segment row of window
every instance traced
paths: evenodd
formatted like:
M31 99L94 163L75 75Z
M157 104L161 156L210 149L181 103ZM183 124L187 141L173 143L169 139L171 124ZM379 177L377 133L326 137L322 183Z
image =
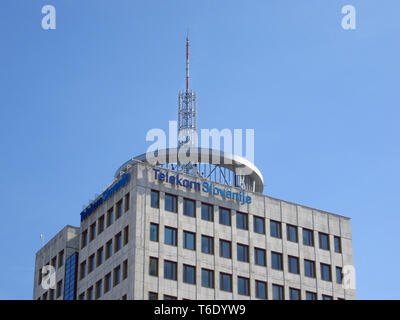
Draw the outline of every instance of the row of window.
M49 289L48 291L44 292L42 296L37 299L38 300L54 300L60 298L62 295L63 284L63 280L61 280L57 282L56 289Z
M62 250L48 262L44 265L50 265L54 267L56 269L62 267L64 264L64 250ZM38 271L38 285L41 285L42 281L42 269L41 267Z
M256 293L256 297L260 299L267 299L267 284L264 282L256 280L255 285ZM284 287L280 285L274 284L272 286L273 291L272 298L274 300L285 300ZM294 288L289 288L289 300L302 300L301 293L300 289ZM314 292L306 291L305 300L317 300L317 294ZM245 292L248 285L246 278L238 279L238 286L241 282L243 292ZM148 295L149 300L158 300L158 292L149 292ZM163 298L165 300L177 300L177 296L165 295L164 293ZM333 297L328 295L322 295L322 300L333 300ZM338 298L338 300L345 300L342 298ZM182 300L188 300L187 298Z
M129 237L129 226L126 226L121 232L117 233L114 237L114 243L112 238L106 242L105 246L100 247L96 252L89 256L88 261L85 260L80 263L79 270L79 280L81 280L88 274L92 272L95 268L102 265L103 261L109 259L113 253L117 252L124 246L128 243Z
M104 214L89 226L89 228L83 231L81 237L81 249L85 247L88 243L94 240L96 236L101 234L105 229L113 224L115 220L119 219L123 214L125 212L129 210L129 192L124 197L124 202L122 198L116 203L115 208L115 218L114 215L114 205L109 209L105 215Z
M214 222L214 206L206 203L201 203L201 218L204 220ZM184 198L183 201L183 214L192 217L196 217L196 208L195 201L190 199ZM236 212L236 228L244 230L249 230L248 213ZM178 196L166 193L165 196L165 210L177 213L177 197ZM224 225L231 226L231 210L223 207L219 207L219 223ZM270 220L270 236L276 238L282 238L282 223L278 221ZM253 225L253 231L261 234L265 234L265 218L256 216L254 216ZM287 224L287 240L293 242L298 242L298 227L296 226ZM303 228L303 244L309 246L314 246L314 234L313 230ZM330 250L329 234L319 232L318 235L320 248L326 250ZM154 208L159 208L159 191L151 190L151 206ZM341 241L340 237L334 235L334 248L335 252L340 253L342 252Z
M178 263L165 260L164 265L164 277L174 280L177 280L176 267ZM283 271L284 270L283 263L283 256L281 253L271 252L271 265L272 269ZM316 278L316 265L315 261L304 259L304 276L311 278ZM288 256L287 260L288 266L288 272L295 274L300 274L299 257ZM320 263L320 279L332 282L332 274L331 265L322 263ZM265 250L257 248L255 248L255 264L262 266L266 266L266 257ZM150 265L149 274L153 276L158 276L158 258L154 257L150 257ZM188 277L194 281L195 271L191 266L185 265L183 267L183 282ZM336 283L341 284L343 280L342 267L337 266L335 270L336 279ZM249 262L248 255L238 251L238 260L246 262ZM188 273L185 271L191 271Z
M202 268L201 271L201 285L204 287L214 289L215 287L215 274L214 270ZM184 264L182 270L182 282L190 284L196 284L196 267L191 265ZM169 260L164 260L164 279L177 280L177 263ZM227 273L219 272L219 289L223 291L232 292L232 275ZM242 276L237 276L237 286L238 294L243 295L250 296L250 279ZM267 283L259 280L255 280L255 297L262 299L267 299ZM273 300L279 300L284 299L284 290L283 286L273 284ZM158 276L158 258L150 257L149 272L150 276ZM289 293L290 300L300 300L300 289L290 288ZM316 293L306 292L306 299L311 300L316 300ZM155 293L149 294L149 299L158 299L158 297Z
M91 300L98 299L104 294L105 294L111 290L111 288L116 286L122 281L120 280L125 280L128 276L128 260L124 260L122 264L114 268L113 271L106 274L104 278L97 281L94 286L90 286L86 291L81 293L78 297L78 300ZM122 299L124 300L127 299L123 297Z

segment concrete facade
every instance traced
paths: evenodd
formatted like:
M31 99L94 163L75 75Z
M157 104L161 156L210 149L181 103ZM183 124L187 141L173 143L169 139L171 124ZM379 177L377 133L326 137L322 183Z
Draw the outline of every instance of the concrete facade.
M159 181L155 179L153 167L143 163L137 163L128 169L131 176L129 182L109 198L86 219L82 221L79 228L66 227L37 253L35 270L34 299L50 298L42 288L38 278L41 267L51 262L52 257L61 250L65 250L65 259L74 252L79 253L76 290L76 299L149 299L149 292L155 293L160 300L166 296L183 299L257 299L256 280L266 283L267 299L272 299L275 285L283 286L283 299L290 299L291 288L300 290L300 299L306 299L306 292L315 293L317 298L330 297L334 299L356 299L355 290L345 289L336 280L336 268L353 264L353 254L350 219L345 217L266 196L259 193L245 192L253 198L251 204L242 205L235 201ZM177 266L177 281L164 278L164 260L175 262ZM177 229L177 246L164 244L165 226ZM214 289L202 286L202 269L214 270ZM212 204L214 211L214 222L203 220L201 214L202 203ZM195 266L195 284L184 283L183 265ZM183 231L195 233L195 250L185 249L183 245ZM165 210L165 194L177 195L177 213ZM202 253L202 236L212 237L214 241L214 254ZM231 226L220 224L218 215L220 207L229 209L231 214ZM195 218L183 214L184 199L195 200ZM220 257L220 239L231 242L231 258ZM231 292L220 290L220 273L231 275ZM266 267L255 264L255 247L266 251ZM238 212L247 214L248 230L237 229L236 218ZM248 262L238 261L237 256L237 244L248 246ZM305 276L304 259L315 262L315 278ZM282 270L273 269L271 255L273 251L282 254ZM303 244L303 229L313 230L314 246L308 246ZM298 258L299 274L289 272L288 263L289 256ZM279 222L281 227L281 238L272 237L270 230L271 221ZM319 233L327 234L329 239L329 250L319 249ZM158 276L149 275L150 257L158 258ZM331 281L321 279L320 263L330 266ZM254 233L254 216L264 221L265 233ZM297 229L297 242L287 241L287 224ZM238 277L248 279L249 292L239 294ZM158 224L158 241L150 241L150 223ZM159 191L159 208L151 207L151 190ZM112 239L113 253L106 259L106 244ZM107 227L107 212L113 208L114 222ZM94 256L95 264L94 270L88 273L89 257ZM122 217L116 218L117 203L122 200ZM335 252L334 237L340 238L341 252ZM97 256L100 248L104 248L102 263L97 266ZM90 241L90 228L96 224L96 236ZM121 232L121 247L117 252L114 248ZM106 290L107 274L111 274L111 288ZM201 184L205 179L187 175L189 180L196 180ZM100 220L104 216L104 230L99 234ZM63 267L57 269L57 279L62 279ZM82 245L86 230L88 234L87 245ZM96 295L96 285L100 280L101 286L97 286L101 293ZM219 185L233 191L241 189ZM80 275L86 261L85 276ZM114 278L121 279L114 284Z

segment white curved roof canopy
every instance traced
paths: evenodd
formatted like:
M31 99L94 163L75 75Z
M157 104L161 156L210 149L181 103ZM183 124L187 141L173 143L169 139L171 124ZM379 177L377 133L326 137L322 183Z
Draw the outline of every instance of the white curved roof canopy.
M256 166L245 158L219 150L203 148L192 148L190 151L190 158L192 163L212 164L231 170L238 176L243 176L250 179L251 182L254 183L254 191L261 193L263 192L263 178L261 173ZM152 165L163 165L177 163L177 158L181 159L181 154L178 155L178 148L166 148L168 149L163 149L153 152L145 153L135 157L125 163L116 171L115 175L116 179L120 174L120 172L126 170L128 165L132 165L137 161L147 162ZM187 154L189 158L189 153L187 153Z

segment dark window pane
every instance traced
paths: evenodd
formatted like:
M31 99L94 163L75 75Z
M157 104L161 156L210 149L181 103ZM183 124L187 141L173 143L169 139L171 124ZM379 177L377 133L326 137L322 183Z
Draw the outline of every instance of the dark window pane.
M156 258L150 257L149 272L150 275L154 276L158 276L158 259Z
M151 223L150 226L150 240L153 241L157 242L159 241L158 224Z
M317 296L316 293L312 292L308 292L307 290L306 295L306 300L317 300Z
M314 246L313 232L312 230L304 229L303 230L303 244L309 246Z
M290 300L300 300L300 290L298 289L291 288L289 289L290 293Z
M342 268L340 267L336 267L336 281L338 284L342 284L343 279L342 276Z
M340 253L342 252L341 245L341 241L340 237L336 237L335 235L334 240L335 252Z
M249 251L249 247L246 245L237 244L237 260L244 262L249 262L249 254L248 249Z
M151 207L155 208L159 208L159 192L154 190L151 190Z
M173 228L167 227L165 227L165 244L171 245L173 246L177 246L177 230Z
M240 277L238 277L238 294L243 295L249 296L250 295L249 280L248 278Z
M183 214L187 216L194 217L195 217L195 201L187 199L184 199L184 201Z
M183 268L183 282L193 284L195 284L195 280L196 276L195 271L195 267L187 265L184 265Z
M236 214L237 220L236 222L238 230L239 229L248 230L248 215L244 213L237 212Z
M256 297L260 299L267 299L267 287L265 282L259 281L256 280L255 285L256 283Z
M175 262L168 261L164 261L164 276L166 279L177 280L177 263Z
M257 248L255 248L255 264L262 266L265 266L266 264L265 250Z
M313 278L315 278L315 262L313 261L308 260L304 260L304 268L305 276Z
M214 288L214 273L212 270L202 269L202 286L205 287L210 288Z
M329 250L329 237L328 235L323 233L319 233L319 240L320 248L325 250Z
M287 240L290 241L294 242L298 242L297 231L297 227L291 225L287 225Z
M165 194L165 210L172 212L177 213L177 198L175 195Z
M321 279L327 281L331 281L331 269L330 265L322 264L321 262Z
M214 254L214 239L211 237L206 236L202 236L202 252L205 253L210 254Z
M232 276L228 274L220 273L220 290L231 292L232 292Z
M284 299L283 288L282 286L278 285L274 285L272 286L273 288L273 300L282 300Z
M274 252L271 253L272 264L272 268L278 270L283 270L282 258L282 254Z
M229 226L231 225L231 213L229 209L224 208L220 208L220 213L219 220L220 224L226 225Z
M220 256L222 257L229 258L230 260L231 256L231 242L223 240L220 240Z
M281 223L276 221L272 221L271 219L270 224L271 237L280 238L281 238Z
M265 234L265 222L264 218L254 216L254 232L262 234Z
M184 231L184 248L192 250L195 250L195 234L190 232Z
M214 220L213 215L213 206L209 204L203 203L202 204L201 210L202 218L203 220L212 221Z
M288 256L288 260L289 272L297 274L299 274L299 270L298 259L297 257Z

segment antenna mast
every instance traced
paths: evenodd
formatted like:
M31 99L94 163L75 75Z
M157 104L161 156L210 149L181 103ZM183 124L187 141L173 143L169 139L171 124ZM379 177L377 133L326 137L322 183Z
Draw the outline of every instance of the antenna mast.
M178 125L178 147L188 144L193 145L197 143L194 139L194 133L197 133L197 102L196 93L189 89L189 38L187 34L186 39L186 90L183 92L179 92L179 96Z

